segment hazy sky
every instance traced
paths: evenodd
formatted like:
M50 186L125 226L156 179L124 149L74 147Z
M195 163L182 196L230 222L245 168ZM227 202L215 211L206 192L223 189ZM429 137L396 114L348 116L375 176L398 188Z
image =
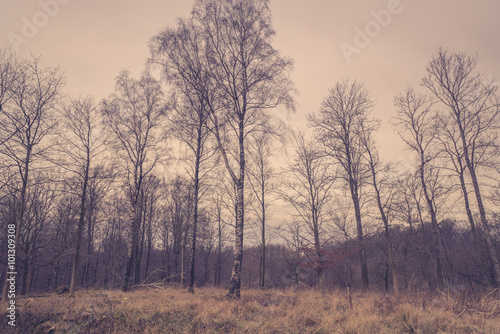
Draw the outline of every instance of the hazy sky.
M271 0L273 26L276 31L274 46L296 61L292 77L299 92L297 113L289 117L295 124L304 124L305 115L318 109L329 88L344 77L363 81L377 103L373 115L384 123L378 138L383 156L395 160L405 160L409 153L401 150L403 146L393 128L387 123L395 112L392 99L409 85L418 85L425 72L425 66L439 47L479 55L480 69L487 78L500 80L500 1L402 0L349 1L317 0ZM143 69L148 53L148 40L163 28L174 25L176 17L187 17L193 2L184 0L139 0L0 0L0 44L5 44L14 38L19 42L19 50L24 54L42 55L43 64L53 66L59 65L66 74L67 81L66 92L72 96L92 94L98 101L112 92L116 75L126 67L137 76ZM350 57L345 57L340 45L350 52ZM364 31L367 36L361 36L360 31Z

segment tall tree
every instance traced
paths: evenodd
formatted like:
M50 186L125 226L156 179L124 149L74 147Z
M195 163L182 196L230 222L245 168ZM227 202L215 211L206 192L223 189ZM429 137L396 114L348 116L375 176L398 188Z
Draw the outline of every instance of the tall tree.
M209 113L209 105L213 103L213 80L209 78L208 68L204 52L204 44L200 29L188 20L179 20L177 29L167 29L153 38L151 45L152 61L162 66L163 73L168 81L174 83L179 95L175 110L172 119L173 129L172 133L180 140L186 144L190 152L190 156L187 160L190 167L189 173L193 182L194 202L191 242L191 255L189 267L190 278L188 284L188 290L194 293L196 244L201 181L207 170L202 168L212 156L214 151L207 144L209 137L209 131L207 125Z
M387 250L387 264L391 271L394 294L398 296L399 292L398 278L395 267L393 253L393 246L390 233L389 218L392 207L392 202L395 191L391 191L393 184L391 184L391 174L395 174L395 169L388 164L384 164L381 160L378 153L373 136L374 132L378 129L378 122L371 122L371 124L367 122L367 124L362 124L361 141L366 150L365 160L370 173L371 179L370 183L373 189L375 201L380 214L384 227L384 233ZM386 276L386 290L388 289L387 278Z
M15 236L16 250L18 247L26 206L26 196L30 181L30 173L34 163L43 156L49 146L45 140L53 131L56 125L55 114L55 109L60 98L61 90L64 85L64 79L58 68L41 68L39 58L33 58L21 60L16 73L16 77L9 90L12 102L7 111L2 107L1 119L2 128L0 154L4 155L15 167L18 171L21 184L18 195L18 209L15 219L16 232ZM5 301L7 294L7 281L5 282L2 295Z
M192 183L178 175L168 183L167 211L168 227L171 231L173 241L171 246L173 258L172 264L174 273L174 280L184 285L184 262L185 250L187 246L188 235L192 220L193 202Z
M74 175L73 192L78 196L80 201L78 222L70 288L69 295L73 296L76 288L77 276L79 268L80 256L83 232L85 226L87 193L89 180L92 176L91 169L95 167L97 157L104 149L103 133L99 129L101 122L100 115L96 104L91 97L76 99L70 101L64 108L63 113L62 130L60 134L60 146L62 151L64 162L60 165Z
M100 221L103 220L104 210L108 204L106 201L110 193L110 189L114 182L116 176L101 158L90 171L87 189L87 196L85 212L86 227L85 231L86 247L86 256L81 282L84 283L87 290L91 283L95 283L100 257L94 253L96 245L101 246L99 238L96 238L96 231L98 231Z
M432 252L436 265L436 272L437 288L441 287L443 283L443 273L440 253L438 225L435 200L432 189L431 180L434 169L431 164L436 158L436 153L435 146L437 139L438 124L436 115L432 108L434 103L430 97L416 93L412 88L408 88L405 92L395 98L395 104L397 109L396 124L400 129L400 136L410 150L416 153L418 160L418 174L422 191L424 196L431 222L433 237L433 247Z
M485 155L498 144L498 130L500 119L500 100L497 94L497 88L493 82L487 82L481 75L476 72L477 57L470 57L462 53L449 53L443 50L439 50L437 55L431 60L427 67L427 76L422 80L422 85L430 90L439 101L446 107L446 111L453 120L459 137L464 161L472 183L482 226L487 244L494 272L494 282L497 287L500 283L500 261L492 239L490 226L487 219L480 182L478 176L478 169L485 166L482 163Z
M271 14L268 0L196 0L193 10L193 18L195 25L199 26L203 34L210 73L216 87L219 107L211 106L210 113L211 129L216 139L219 151L229 174L237 190L235 240L234 252L235 258L227 296L239 298L241 285L241 270L243 254L244 208L245 161L245 139L248 134L261 126L261 116L263 111L282 105L292 109L294 104L291 94L294 90L288 74L292 66L292 61L284 57L272 47L271 42L275 33L271 26Z
M219 189L215 188L217 183L223 183L223 179L219 179L213 189L211 198L211 202L213 206L212 210L214 211L215 218L217 221L217 257L215 265L214 276L214 282L215 286L220 286L221 276L223 261L223 253L226 239L225 234L225 226L228 225L225 218L224 211L225 207L224 202L225 192L221 190L220 184L218 184Z
M0 47L0 146L16 134L16 129L7 130L9 119L6 115L13 111L9 111L13 106L12 93L12 89L17 77L19 70L20 62L17 55L13 51L12 49ZM7 156L0 154L0 190L7 190L5 187L11 184L12 180L17 172L14 167L11 160ZM0 197L1 199L9 193L8 191L4 191Z
M142 206L140 202L144 179L156 166L163 157L164 152L160 152L162 137L161 125L165 111L165 105L161 88L158 82L149 73L144 73L139 80L133 79L127 71L122 71L116 80L116 93L102 103L102 110L106 126L112 131L115 146L121 154L120 164L123 171L125 189L130 204L131 212L128 246L127 264L122 289L126 292L129 288L130 278L133 270L138 260L139 244L138 240L142 218Z
M467 188L466 172L467 168L464 161L463 149L460 142L461 140L453 121L450 117L439 117L439 128L438 137L440 144L440 150L443 156L449 163L444 165L453 171L459 181L460 188L464 202L464 206L467 216L473 237L477 247L479 244L479 239L478 232L476 229L476 224L474 220L469 197L469 191Z
M295 210L296 214L295 218L298 223L305 226L311 238L301 237L314 247L314 256L312 259L317 274L319 287L323 284L323 273L326 263L326 259L324 246L325 242L325 232L326 226L325 211L332 197L332 189L336 176L331 165L327 160L326 156L320 151L318 142L313 139L307 139L303 133L295 134L296 156L290 166L290 179L286 184L286 192L282 193L285 201L292 205Z
M143 185L141 194L142 214L143 215L140 233L140 244L138 257L141 261L137 261L136 266L136 273L139 273L139 277L140 279L141 268L140 264L144 257L145 263L142 277L147 278L150 265L152 249L157 228L157 224L156 224L159 208L161 195L161 181L155 173L150 173L145 179Z
M360 244L359 253L363 286L366 291L369 284L367 264L364 243L364 238L361 209L362 189L366 182L369 175L363 160L367 149L363 146L362 139L363 124L367 122L373 103L368 92L362 84L346 80L336 84L329 92L322 104L319 114L310 116L309 120L318 137L318 142L322 143L325 154L330 156L340 167L342 171L342 177L348 186L353 204L355 213L358 240Z
M51 252L51 243L55 241L57 237L57 231L54 227L54 208L58 199L57 193L61 191L53 184L48 185L44 180L51 176L46 173L32 173L33 182L28 189L26 201L26 209L23 222L23 231L21 234L19 242L19 248L16 252L16 259L21 265L22 269L22 273L19 280L20 294L30 294L32 289L33 278L39 269L45 266L52 261L60 256ZM66 246L66 243L60 243L61 246Z
M408 276L410 264L410 251L413 247L413 245L419 242L415 236L415 223L420 214L420 206L417 195L420 194L419 183L413 171L407 171L398 177L399 180L395 190L396 191L395 208L395 215L399 221L407 224L408 231L404 236L402 251L403 262L402 267L402 274L405 288L409 288L409 281Z
M277 190L277 184L275 181L276 173L272 166L271 160L273 155L272 150L273 145L272 137L268 131L259 131L254 134L250 140L249 151L249 157L248 180L253 194L256 200L256 204L254 208L259 221L260 237L260 251L259 276L259 285L262 289L265 285L266 257L266 251L267 241L266 228L268 212L268 208L273 202L272 196Z

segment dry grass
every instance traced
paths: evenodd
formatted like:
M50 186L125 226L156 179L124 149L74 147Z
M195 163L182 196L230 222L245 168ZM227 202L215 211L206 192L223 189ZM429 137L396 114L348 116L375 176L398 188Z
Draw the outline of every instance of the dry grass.
M165 288L126 293L118 291L80 291L74 299L65 295L24 299L18 298L18 323L16 328L19 333L240 333L500 333L500 301L496 292L481 298L473 298L463 293L455 296L444 294L431 295L417 294L396 299L392 296L375 293L353 294L353 309L349 308L348 301L342 292L260 290L243 290L241 300L227 300L224 296L225 290L210 288L197 289L195 296L181 289ZM2 312L1 333L10 333L6 321L6 312Z

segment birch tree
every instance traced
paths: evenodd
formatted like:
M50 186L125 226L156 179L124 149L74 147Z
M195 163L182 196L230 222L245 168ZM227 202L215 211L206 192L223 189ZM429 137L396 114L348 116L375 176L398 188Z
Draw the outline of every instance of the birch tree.
M214 104L213 97L214 87L208 71L208 65L205 56L205 46L200 29L189 20L179 20L177 29L167 29L154 37L151 43L152 62L160 65L166 79L175 85L178 95L178 102L171 120L173 135L187 145L189 151L188 164L190 168L189 172L193 185L193 199L194 203L191 242L191 255L189 267L189 274L188 291L194 292L196 247L198 223L198 215L201 192L202 180L209 170L206 165L207 161L213 156L214 150L208 145L209 135L207 124L210 106Z
M243 254L245 163L245 140L248 134L260 126L261 115L264 111L283 105L292 109L294 105L291 94L293 90L292 84L288 76L292 66L292 61L282 55L270 44L275 33L271 26L271 14L268 0L196 0L193 10L194 23L202 30L206 44L206 51L210 72L217 90L217 98L220 103L219 107L210 109L210 126L228 173L237 190L235 240L234 248L235 258L227 296L240 298L241 280L241 270ZM232 150L228 144L232 144Z

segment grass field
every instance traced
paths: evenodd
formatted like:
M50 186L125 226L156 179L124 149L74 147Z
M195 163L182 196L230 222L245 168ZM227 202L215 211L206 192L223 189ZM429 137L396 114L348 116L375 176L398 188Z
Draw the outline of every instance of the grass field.
M299 291L271 290L243 290L241 300L229 300L224 297L225 290L212 288L199 288L193 296L181 288L163 288L147 289L126 293L119 291L79 291L74 299L64 295L56 295L17 299L18 309L16 329L7 325L6 312L3 312L0 333L153 333L500 333L500 301L497 291L480 296L471 296L465 292L455 294L438 292L432 295L425 293L406 295L398 298L380 293L353 293L351 308L344 292L335 291L325 292L306 290Z

